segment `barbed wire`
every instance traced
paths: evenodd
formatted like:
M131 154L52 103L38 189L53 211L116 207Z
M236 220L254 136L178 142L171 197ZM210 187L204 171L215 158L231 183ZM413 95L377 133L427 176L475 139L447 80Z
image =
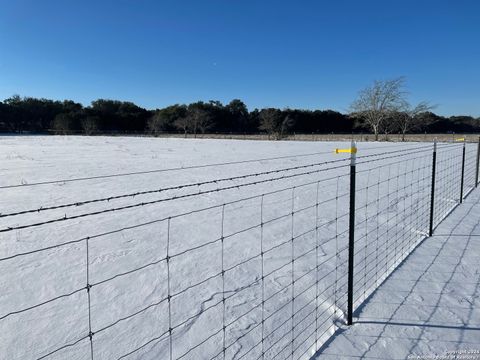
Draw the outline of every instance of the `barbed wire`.
M129 209L176 200L202 195L235 189L237 189L248 186L252 186L276 181L290 179L294 177L309 175L321 172L338 169L346 166L344 165L338 166L289 175L284 175L279 177L262 180L220 188L182 195L178 195L168 198L137 203L118 207L69 216L66 215L62 217L40 222L32 223L24 225L11 226L6 228L0 229L0 233L10 232L11 231L25 229L60 222L108 213Z
M290 179L296 177L310 175L326 171L338 169L345 165L337 166L288 175L285 175L273 178L261 180L219 188L201 191L194 193L173 196L173 197L143 202L112 208L75 215L69 216L65 215L62 217L40 222L32 223L25 225L18 225L0 229L0 233L7 232L45 225L60 222L108 213L130 209L143 206L157 204L169 201L181 199L234 189L282 180ZM380 156L394 153L403 152L405 153L377 159L372 159L368 160L369 163L376 161L380 161L391 158L411 155L420 149L426 148L424 146L419 148L409 149L409 152L405 152L407 150L401 150L378 154L366 155L358 158L362 159ZM4 216L10 216L44 211L62 207L79 206L80 202L76 202L55 207L46 207L35 209L30 209ZM343 162L348 159L338 159L336 160L327 161L313 165L307 165L304 167L319 166ZM240 176L238 178L246 178L254 176L261 176L258 173ZM278 173L287 171L284 168L277 170L273 170L269 173ZM124 195L125 197L132 196L136 196L137 193ZM111 198L103 198L98 201L107 201ZM185 188L187 185L180 185L177 189ZM155 190L152 192L160 192L165 190ZM208 182L211 183L218 182L222 180ZM189 186L198 186L196 183ZM230 179L223 179L224 182ZM367 162L358 162L362 164Z
M43 206L33 209L22 210L8 213L0 213L0 218L4 218L32 213L38 213L51 210L56 210L71 207L75 207L102 202L111 202L112 200L116 200L143 195L158 193L175 190L180 190L192 187L199 187L211 184L217 184L223 182L245 179L252 177L257 177L306 168L319 166L346 161L349 160L344 158L328 161L318 162L290 167L247 174L216 179L193 183L184 184L173 186L165 187L157 189L140 191L117 195L112 195L95 199L78 201L51 206ZM422 146L419 147L393 151L386 153L375 154L360 156L359 159L372 157L401 152L416 150L423 150L429 146Z
M140 191L124 194L105 197L89 200L79 201L53 206L48 206L8 213L0 213L0 218L22 215L30 213L39 213L44 211L62 209L62 208L75 207L101 202L107 202L124 198L135 197L142 195L164 192L174 190L180 190L192 187L199 187L211 184L217 184L222 182L233 181L253 177L257 177L289 171L326 165L332 163L348 161L348 159L340 159L324 162L319 162L303 165L260 172L243 175L221 178L199 182L184 184L173 186L150 190Z
M4 185L0 186L0 190L23 187L29 187L45 185L61 184L75 182L104 179L130 176L169 172L181 171L197 169L235 165L250 163L288 159L291 158L308 157L322 155L331 154L331 151L323 151L321 152L316 152L282 156L263 158L259 158L235 161L214 163L197 165L192 165L177 167L159 169L149 170L145 170L134 172L117 173L101 175L63 179L58 179L39 181L28 183ZM370 151L385 147L383 146L378 146L376 147L370 147L363 150L364 151ZM406 144L400 144L396 145L390 145L390 147L401 146L409 146Z
M133 225L127 226L85 237L60 243L58 244L42 248L24 252L0 258L0 261L10 260L20 256L30 255L39 252L53 249L85 241L87 238L92 240L106 236L116 234L128 230L136 229L165 221L169 219L173 219L219 208L225 205L230 205L248 201L264 196L277 194L286 191L291 190L294 186L291 186L269 191L259 195L254 195L233 200L226 202L184 212L183 212L168 216ZM300 188L319 183L327 182L333 180L341 178L349 174L344 174L342 175L335 175L330 177L295 185L296 188ZM344 194L340 196L345 196L348 194Z

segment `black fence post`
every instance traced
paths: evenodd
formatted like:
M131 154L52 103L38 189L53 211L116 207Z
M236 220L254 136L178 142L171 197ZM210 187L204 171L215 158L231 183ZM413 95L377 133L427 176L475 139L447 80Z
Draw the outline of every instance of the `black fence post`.
M478 140L477 150L476 167L475 187L475 189L478 185L479 178L479 174L480 156L480 136Z
M460 194L460 203L464 202L463 201L464 183L465 164L466 147L465 138L463 142L462 157L462 162L461 175Z
M434 211L435 189L435 184L436 164L437 142L436 138L435 140L434 138L434 143L432 161L432 176L431 191L430 212L429 234L430 238L433 234L434 216Z
M356 152L357 150L355 141L352 140L351 146L350 183L350 195L349 218L349 242L348 265L348 288L347 311L347 325L352 325L353 313L353 283L354 261L354 241L355 219L355 202L356 180Z

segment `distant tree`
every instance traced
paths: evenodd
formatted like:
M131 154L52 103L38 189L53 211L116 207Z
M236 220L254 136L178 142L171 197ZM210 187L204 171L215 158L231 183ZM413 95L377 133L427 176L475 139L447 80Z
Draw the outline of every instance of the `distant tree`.
M23 101L20 95L16 94L15 94L8 98L3 101L5 105L6 104L12 106L20 106Z
M13 132L17 131L15 122L12 121L13 114L14 110L12 104L8 102L8 99L5 99L5 101L0 103L0 120L2 131L9 132Z
M186 138L191 125L191 121L189 117L190 116L185 115L185 116L178 118L174 121L174 124L176 128L184 133L184 137Z
M146 110L130 102L126 102L106 99L99 99L94 101L93 101L89 109L90 115L98 116L98 124L103 130L110 131L132 132L145 130L150 113Z
M74 121L73 117L69 114L65 113L61 113L56 115L52 123L52 129L54 130L55 134L66 135L72 132L74 125Z
M189 105L186 109L185 113L174 121L174 125L177 129L182 131L186 137L188 132L193 133L195 138L199 132L204 133L213 126L212 117L210 111L205 109L211 109L212 104L206 104L202 102L197 102Z
M309 110L288 109L283 110L283 114L288 115L293 119L293 124L290 130L292 130L298 133L348 133L352 132L354 123L352 119L345 115L335 111L329 110L323 110L325 111L317 110L313 111Z
M82 113L83 109L83 108L82 104L69 100L65 100L61 103L63 110L63 112L72 114L79 115Z
M282 137L293 128L295 124L295 118L292 116L288 114L287 114L283 116L283 120L281 122L279 136L280 134L280 138L284 138Z
M285 114L278 109L270 108L262 109L259 114L260 122L260 130L266 131L270 136L273 135L277 139L281 138L291 129L294 124L294 119L290 114Z
M156 135L162 132L166 132L176 130L175 121L187 115L187 109L185 105L180 105L176 104L162 109L157 109L149 119L147 123L147 131Z
M436 114L432 112L424 112L426 113L421 113L416 116L417 120L416 120L419 125L420 123L419 130L426 132L433 133L451 132L454 131L448 118L443 117Z
M195 136L197 132L197 127L203 135L204 134L205 134L207 130L209 130L212 126L213 125L211 116L208 112L202 109L193 109L191 116L193 117L194 129Z
M336 111L328 110L317 110L312 113L313 119L315 125L315 129L313 129L309 132L332 133L350 133L353 129L353 121L347 116Z
M242 101L238 99L234 99L225 107L231 119L230 124L231 122L231 127L234 131L239 132L245 132L249 130L249 114L248 110L246 106Z
M268 108L266 109L262 109L259 114L260 124L259 129L266 132L270 135L273 135L277 133L281 117L281 113L280 110L273 108Z
M15 95L0 102L0 131L19 132L41 132L70 133L74 131L83 131L89 134L99 132L112 132L128 133L147 132L156 134L160 132L180 130L185 134L190 132L194 134L209 132L238 133L264 131L278 139L293 131L300 133L343 133L373 131L378 139L378 132L388 134L395 130L403 134L422 131L433 133L458 132L480 132L480 119L469 116L455 116L447 117L439 116L429 111L433 108L425 101L412 108L405 99L406 94L403 88L403 78L391 80L376 82L368 88L360 92L359 97L352 105L349 115L330 110L276 109L272 108L260 110L255 109L250 112L241 100L235 99L224 106L220 101L196 102L188 105L178 104L155 110L147 110L129 102L104 99L99 99L92 102L91 106L84 107L80 104L70 100L59 101Z
M82 119L81 123L84 134L89 136L94 134L98 132L98 126L99 118L96 116L88 116L83 119Z
M248 118L249 130L253 132L256 132L260 130L260 115L259 117L260 112L257 108L255 109L249 113Z
M24 121L25 117L25 112L22 105L23 102L21 97L16 94L4 100L4 117L3 121L5 125L4 126L10 131L14 132L18 132L23 130L27 130L27 125Z
M477 119L476 119L471 116L468 116L462 115L460 116L452 116L448 119L451 125L452 129L456 132L470 133L473 132L478 131L479 124L478 123Z
M56 115L60 113L65 112L61 102L44 99L40 99L28 97L21 98L19 95L15 95L10 98L5 100L4 103L8 106L9 114L7 121L8 127L12 129L12 131L45 131L50 128Z
M406 106L406 93L404 90L405 77L400 77L395 79L385 80L377 80L370 86L360 91L357 99L351 105L350 111L354 116L362 119L375 135L375 140L378 141L378 135L380 131L387 129L391 129L391 122L386 123L392 113L399 112Z
M427 102L423 101L418 104L414 107L407 103L405 107L399 112L395 118L396 122L396 126L402 135L402 141L405 141L405 136L407 132L414 130L418 130L425 127L426 123L422 123L422 119L419 115L427 112L433 109L435 106L431 105Z
M209 112L204 108L205 104L202 102L198 102L189 105L187 109L187 113L185 117L181 120L176 122L178 128L179 128L186 133L189 129L194 135L195 138L200 131L203 134L213 126L212 118Z
M147 128L149 132L155 135L157 135L162 132L166 130L172 123L171 124L170 120L171 119L166 116L165 112L159 111L157 111L150 117L147 123Z
M9 130L8 127L7 123L8 115L8 111L9 109L7 105L5 105L1 100L0 102L0 132L5 132Z

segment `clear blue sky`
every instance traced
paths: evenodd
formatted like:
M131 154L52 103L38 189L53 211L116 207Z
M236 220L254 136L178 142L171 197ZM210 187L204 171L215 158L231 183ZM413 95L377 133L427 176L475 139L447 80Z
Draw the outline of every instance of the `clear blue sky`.
M345 112L360 89L373 81L402 75L407 77L412 102L426 100L439 105L435 112L443 115L460 114L480 115L480 1L376 0L283 1L279 0L183 0L162 1L122 0L72 1L0 0L0 100L15 94L56 99L71 99L87 104L98 97L132 101L147 108L162 107L171 104L213 99L227 102L234 98L242 98L250 109L257 107L329 108Z

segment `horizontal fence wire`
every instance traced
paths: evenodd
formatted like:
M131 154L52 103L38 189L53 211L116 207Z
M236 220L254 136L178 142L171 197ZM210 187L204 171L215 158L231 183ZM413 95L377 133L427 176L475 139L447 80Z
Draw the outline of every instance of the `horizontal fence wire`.
M306 171L299 173L285 174L272 178L262 179L245 183L235 184L227 186L204 190L199 190L192 193L182 194L155 200L144 201L132 204L90 212L83 213L69 216L65 213L63 216L43 221L0 228L0 233L2 233L56 223L79 219L109 213L136 208L182 199L231 190L284 180L301 177L337 169L340 169L345 166L339 163L345 162L346 158L337 160L327 161L283 169L279 169L266 172L243 175L235 177L211 180L205 182L192 184L186 184L160 189L144 191L98 199L82 201L54 206L43 206L39 208L6 213L0 214L0 218L33 213L39 213L48 210L53 210L99 202L109 201L115 199L162 192L169 190L178 190L191 187L197 187L207 184L216 184L220 182L242 179L275 173L279 173L309 167L319 167L329 164L336 164L327 168L323 168ZM398 153L402 153L384 157L380 157L386 153L366 155L359 158L366 159L363 163L370 163L415 154L415 150L424 150L426 146L422 146L404 150L391 151L387 154ZM371 157L378 157L372 160Z
M183 171L210 168L221 167L236 165L256 163L262 162L301 158L317 156L331 154L331 151L324 151L320 152L306 153L301 154L264 158L246 159L246 160L223 162L195 165L190 165L168 168L157 169L141 171L120 173L108 174L84 177L44 180L38 180L26 183L1 185L0 189L22 188L49 185L62 184L95 180L114 179L124 177L136 176L162 173ZM363 151L366 152L383 148L383 146L371 146ZM405 144L390 144L390 148L405 146Z
M348 283L349 163L345 157L196 182L27 209L1 212L0 220L16 219L0 229L5 234L37 231L40 227L66 226L67 220L84 219L94 223L96 216L149 205L166 206L180 199L202 199L210 194L238 192L239 196L205 206L103 231L73 239L62 239L50 245L25 247L3 252L0 258L2 269L21 269L31 264L48 263L51 272L61 273L62 269L54 267L58 257L73 251L82 258L74 265L77 280L71 283L41 284L43 291L17 301L1 302L0 325L9 332L18 323L28 323L43 313L59 316L77 315L62 326L70 331L52 330L24 350L8 348L12 359L70 358L75 359L135 359L139 358L192 359L309 359L346 320ZM357 157L357 178L355 220L354 308L358 308L428 234L432 179L432 144L418 144L407 146L403 148L390 150L398 145L376 147L365 150L383 150ZM436 167L434 226L438 225L476 185L477 144L466 144L463 178L465 191L461 194L463 143L438 143ZM317 156L328 152L313 153L262 159L62 180L38 181L28 185L35 186L208 167ZM165 197L84 212L37 220L52 211L164 193ZM146 233L148 246L129 261L116 260L114 251L141 238L140 233ZM22 296L13 289L5 298ZM4 191L22 186L9 185L1 187ZM130 254L125 248L119 255Z

